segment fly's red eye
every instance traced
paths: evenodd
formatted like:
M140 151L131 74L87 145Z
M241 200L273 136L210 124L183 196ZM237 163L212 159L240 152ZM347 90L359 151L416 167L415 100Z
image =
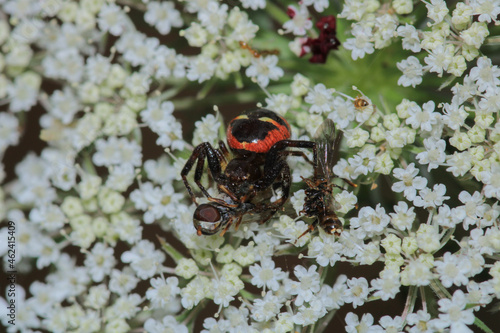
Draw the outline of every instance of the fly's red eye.
M213 206L209 204L200 204L196 209L194 213L194 219L195 219L199 221L210 222L216 222L220 220L221 216L219 210L217 209Z

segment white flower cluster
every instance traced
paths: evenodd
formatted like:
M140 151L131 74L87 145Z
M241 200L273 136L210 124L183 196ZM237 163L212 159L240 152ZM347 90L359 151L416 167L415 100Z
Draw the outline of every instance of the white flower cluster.
M424 50L427 55L424 59L426 66L421 65L420 59L412 55L398 63L397 67L403 72L398 84L406 87L410 86L415 87L421 83L423 74L430 71L442 76L444 72L460 77L467 68L467 62L471 62L479 56L479 50L489 33L487 24L491 22L496 23L500 12L500 3L495 0L476 0L457 3L455 9L451 10L445 0L439 0L423 1L427 10L427 15L430 20L427 25L430 29L424 30L409 23L404 17L413 11L414 2L410 0L402 0L383 3L377 0L365 1L347 1L340 16L355 21L351 26L353 38L348 38L343 47L351 51L352 59L362 58L367 54L372 54L374 50L387 47L398 38L401 38L403 49L418 53Z
M243 0L230 5L216 0L177 1L37 0L0 0L0 105L8 111L0 114L0 219L15 222L15 262L9 261L8 227L0 224L0 251L4 271L17 270L15 326L5 314L10 296L0 294L1 322L7 332L190 332L289 332L324 329L336 311L346 305L355 309L344 317L346 332L472 332L472 324L488 329L480 318L500 297L500 120L500 68L480 48L487 43L500 14L500 0L474 0L459 2L452 9L444 0L345 1L338 19L339 25L353 24L342 42L354 61L388 47L415 54L389 63L403 72L397 84L418 89L424 78L436 79L451 74L443 89L454 83L447 95L429 96L418 102L405 97L382 108L355 87L356 99L331 87L323 70L297 73L303 63L289 53L259 51L254 44L279 46L272 39L286 32L298 37L290 46L296 52L298 41L315 36L313 10L322 14L332 9L328 0L304 0L282 13L276 4L262 0ZM208 101L241 103L261 99L260 90L267 94L263 105L288 119L296 140L311 140L325 119L331 119L344 136L332 182L335 211L345 228L337 235L329 235L321 229L307 232L315 220L301 216L307 191L295 190L286 206L266 224L243 223L236 232L233 227L223 236L198 236L193 225L193 204L179 175L193 147L202 142L218 143L224 120L218 111L195 120L186 110L198 108L215 89L225 91ZM30 137L43 141L10 167L8 159L14 146L23 142L33 121L39 122L39 132ZM405 306L396 317L362 312L366 302L384 302L407 297ZM304 180L313 176L313 168L301 158L289 158L293 189L306 188ZM376 277L349 276L333 268L344 262L372 267ZM226 93L232 79L238 89L251 84L250 91ZM188 119L195 127L187 142L182 133ZM202 184L215 182L203 169ZM153 159L150 145L165 151ZM209 186L208 193L218 196L216 186ZM258 31L267 41L259 44ZM373 197L369 206L363 196Z

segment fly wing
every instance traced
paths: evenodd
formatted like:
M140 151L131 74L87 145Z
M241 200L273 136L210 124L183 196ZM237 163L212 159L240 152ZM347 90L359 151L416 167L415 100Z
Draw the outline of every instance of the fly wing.
M317 176L328 180L332 173L332 168L335 163L335 154L342 137L342 132L339 132L339 135L336 135L334 122L330 119L326 119L317 130L314 136L314 140L316 143L318 158L316 162L317 166Z

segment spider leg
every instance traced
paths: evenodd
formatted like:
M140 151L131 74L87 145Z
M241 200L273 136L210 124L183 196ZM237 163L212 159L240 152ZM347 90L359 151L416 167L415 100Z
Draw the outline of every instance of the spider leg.
M219 149L222 153L227 160L230 154L224 142L225 141L220 140L219 143Z
M194 180L197 185L207 198L211 197L204 187L201 183L201 179L203 172L204 160L207 159L208 164L213 180L219 184L225 184L225 178L222 172L222 168L221 164L226 162L221 160L221 151L215 149L207 142L205 142L200 144L196 147L184 166L181 172L181 177L190 196L194 203L197 204L196 198L188 181L187 176L194 165L196 161L197 163Z
M283 160L281 169L280 174L281 178L281 182L279 183L282 190L282 196L277 200L270 205L274 207L275 207L275 211L282 207L285 203L288 200L291 186L291 178L290 169L287 163Z
M209 198L211 197L204 187L201 183L201 178L203 174L203 170L205 162L205 154L203 153L204 154L200 154L195 171L194 181L199 188L205 196L205 197Z
M200 163L202 169L203 167L205 156L204 151L205 147L200 143L193 151L191 155L186 162L181 172L181 177L188 192L193 202L197 204L196 198L188 181L187 176L189 172L192 168L196 160L198 164L196 169L200 169Z
M317 161L317 157L316 146L315 142L310 141L290 140L281 140L273 145L267 154L264 166L264 177L255 183L257 190L267 188L273 183L280 173L283 166L286 162L282 155L286 155L291 154L282 152L288 147L301 148L307 148L313 150L314 157L314 161Z
M220 140L219 143L219 148L217 149L215 149L215 154L216 153L220 162L222 166L222 169L225 169L226 166L230 157L230 154L222 140Z
M278 153L282 156L299 156L303 158L308 163L313 166L315 165L313 161L312 161L306 156L304 152L298 151L285 151L287 150Z

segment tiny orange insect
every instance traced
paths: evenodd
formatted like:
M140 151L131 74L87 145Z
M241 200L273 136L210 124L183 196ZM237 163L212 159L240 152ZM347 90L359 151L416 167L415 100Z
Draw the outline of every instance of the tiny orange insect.
M258 58L261 56L270 55L279 55L280 53L280 51L276 49L272 50L262 50L260 51L252 48L248 43L241 41L239 41L239 44L242 49L246 49L247 50L251 53L253 57Z
M364 108L370 105L370 103L366 100L360 96L357 96L354 101L353 103L355 107L355 108L359 109Z

